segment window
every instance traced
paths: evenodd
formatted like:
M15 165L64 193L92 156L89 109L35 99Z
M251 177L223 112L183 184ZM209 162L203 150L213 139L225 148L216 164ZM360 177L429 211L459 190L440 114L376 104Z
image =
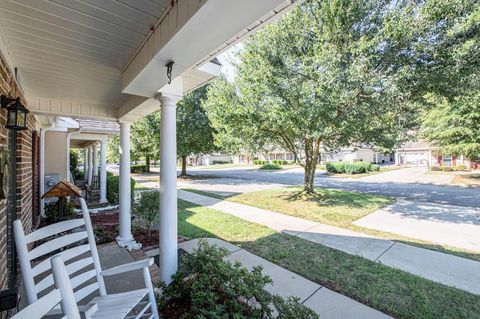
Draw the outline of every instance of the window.
M452 165L452 156L450 155L444 155L443 158L443 165L447 167L451 167Z

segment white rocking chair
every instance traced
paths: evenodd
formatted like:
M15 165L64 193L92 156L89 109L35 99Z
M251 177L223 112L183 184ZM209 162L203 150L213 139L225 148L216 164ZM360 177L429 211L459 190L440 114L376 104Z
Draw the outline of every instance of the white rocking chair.
M148 267L153 264L153 259L149 259L122 265L103 271L101 267L90 217L84 198L80 198L83 218L65 221L50 225L25 235L20 219L14 222L14 232L19 261L23 277L28 305L34 303L43 294L53 287L54 281L50 263L48 257L32 267L32 263L51 254L58 253L67 264L66 271L70 277L71 285L74 291L74 299L76 303L86 302L98 305L98 310L94 313L88 315L87 319L96 319L105 318L112 319L135 318L150 318L159 319L156 301ZM142 268L145 288L116 294L107 294L103 277L116 275ZM38 241L44 242L36 248L29 250L28 245ZM98 290L99 295L91 300L85 299ZM58 305L55 310L60 310Z
M12 317L12 319L40 319L47 315L51 310L60 304L65 314L61 319L82 319L77 305L75 301L72 287L64 263L60 256L56 256L51 259L52 269L54 273L55 280L57 287ZM94 303L84 314L88 314L97 310L97 307ZM61 287L59 287L57 283L61 283Z

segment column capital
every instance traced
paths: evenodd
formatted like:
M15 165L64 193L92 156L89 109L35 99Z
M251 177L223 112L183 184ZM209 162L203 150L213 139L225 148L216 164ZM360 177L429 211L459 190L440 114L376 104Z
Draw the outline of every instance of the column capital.
M182 95L167 93L157 93L154 98L160 102L160 107L165 106L176 106L176 105L183 97Z

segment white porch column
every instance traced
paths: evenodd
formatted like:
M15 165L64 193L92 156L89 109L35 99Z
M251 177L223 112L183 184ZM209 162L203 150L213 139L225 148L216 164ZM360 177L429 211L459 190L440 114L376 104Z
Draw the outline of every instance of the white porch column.
M159 94L156 98L161 102L161 112L160 177L160 227L159 231L160 251L159 261L160 275L160 279L168 284L171 282L171 276L175 274L177 270L178 255L177 238L178 231L177 224L177 189L176 181L177 177L176 156L176 105L182 96L175 95Z
M97 147L97 143L96 143L92 146L93 156L93 176L98 176L98 156Z
M100 141L100 203L104 203L107 202L106 189L106 176L107 178L106 169L106 146L107 142L106 138L105 138Z
M116 240L120 246L125 247L130 250L141 248L141 246L135 242L131 232L131 196L130 173L130 122L120 122L120 147L119 151L120 155L120 164L119 173L120 177L119 190L119 236Z
M84 154L84 182L87 183L88 181L88 148L83 148Z
M89 147L88 148L88 175L87 184L90 185L92 184L93 168L93 151L91 146Z

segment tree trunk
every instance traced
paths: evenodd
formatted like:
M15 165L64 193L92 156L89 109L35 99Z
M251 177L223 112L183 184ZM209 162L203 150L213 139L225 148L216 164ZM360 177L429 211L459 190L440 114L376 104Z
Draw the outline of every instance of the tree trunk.
M305 140L305 154L304 177L304 193L309 194L314 193L314 182L317 163L320 147L320 141L309 138Z
M186 161L187 157L185 156L181 156L182 167L180 176L187 176L187 170L186 172L187 167L187 163Z
M150 157L148 154L146 157L146 172L149 173L150 173Z

